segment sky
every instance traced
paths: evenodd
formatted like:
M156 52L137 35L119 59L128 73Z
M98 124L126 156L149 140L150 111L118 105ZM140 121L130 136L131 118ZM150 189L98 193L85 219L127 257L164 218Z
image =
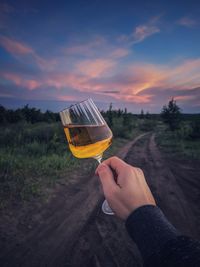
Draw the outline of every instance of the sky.
M184 113L200 113L200 2L196 0L185 1L171 0L167 1L101 0L59 0L55 1L37 0L0 0L0 104L10 108L16 108L28 104L36 107L58 111L72 103L80 101L91 97L100 109L107 109L112 101L114 109L127 107L130 112L138 113L142 110L154 113L160 112L163 106L173 97Z

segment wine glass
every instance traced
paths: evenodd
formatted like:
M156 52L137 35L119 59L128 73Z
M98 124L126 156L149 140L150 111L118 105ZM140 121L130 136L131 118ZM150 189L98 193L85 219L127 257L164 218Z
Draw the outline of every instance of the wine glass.
M100 165L102 159L103 153L111 144L112 138L113 137L112 132L105 121L98 109L91 98L86 100L70 106L70 107L63 110L59 113L61 118L64 129L65 134L69 144L69 147L73 155L78 158L93 158L97 160ZM102 210L105 214L112 215L114 214L106 200L105 199L102 205Z

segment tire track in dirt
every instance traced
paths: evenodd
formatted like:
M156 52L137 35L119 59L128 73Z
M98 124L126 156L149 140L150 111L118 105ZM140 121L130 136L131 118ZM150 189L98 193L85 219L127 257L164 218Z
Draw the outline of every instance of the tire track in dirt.
M10 267L41 267L45 266L52 267L105 267L142 267L142 261L137 247L129 237L127 233L123 222L113 216L106 216L101 211L101 204L103 200L102 192L97 177L85 177L81 173L71 185L58 187L56 195L48 204L42 207L33 214L35 220L35 224L32 229L25 234L19 241L17 246L16 241L12 244L7 244L5 250L1 244L2 249L0 258L1 266ZM149 184L158 204L172 223L185 234L189 234L199 239L200 232L197 226L199 219L199 212L197 199L200 191L196 180L197 178L199 169L187 164L181 165L181 162L171 161L164 156L159 150L155 142L155 135L148 133L140 136L125 146L120 152L118 156L125 159L129 164L142 168ZM188 192L188 187L192 195L192 197ZM190 179L187 178L189 173ZM190 186L187 184L191 181Z
M147 181L155 197L157 204L163 211L169 220L182 232L195 238L200 239L199 222L200 215L198 202L200 190L200 167L194 166L188 161L183 162L177 159L176 160L165 156L158 148L155 141L155 134L153 134L140 140L134 148L127 154L126 161L131 164L138 166L143 169ZM194 182L199 185L198 189L194 186ZM190 195L188 196L188 190L190 190ZM185 183L186 179L188 184Z
M19 223L13 231L14 235L5 233L5 227L2 227L0 235L1 239L0 244L1 249L0 256L0 260L1 266L10 267L19 267L62 266L78 266L78 259L80 259L81 266L101 266L105 255L110 255L108 245L103 244L103 250L99 249L97 253L95 248L102 238L96 218L96 214L100 212L100 217L102 216L99 208L103 198L102 192L100 188L100 184L97 177L87 177L80 173L76 175L75 181L72 179L71 185L58 186L57 190L50 202L35 210L31 210L31 214L29 214L30 210L27 210L27 218L22 217L18 217ZM120 152L119 156L124 157L132 145L144 135L140 135L134 140L128 143ZM20 220L23 223L24 218L27 224L31 224L31 229L27 229L25 225L20 225ZM110 266L118 266L116 261L111 259ZM86 235L86 241L89 235L89 244L84 241ZM5 224L0 219L0 225ZM9 233L9 226L13 227L9 224L7 228ZM82 257L79 255L83 249ZM85 261L88 265L83 265ZM84 246L79 242L83 242ZM80 246L76 246L77 242ZM111 258L109 256L104 259ZM17 212L14 215L18 216ZM91 248L88 251L87 247ZM92 251L95 251L92 255Z

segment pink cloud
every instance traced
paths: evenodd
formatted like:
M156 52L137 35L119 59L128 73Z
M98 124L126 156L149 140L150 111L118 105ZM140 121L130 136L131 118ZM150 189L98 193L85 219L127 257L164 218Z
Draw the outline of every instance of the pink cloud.
M180 102L188 102L186 101L191 100L195 99L196 96L192 96L190 95L184 96L178 95L174 97L176 98L175 99L179 101Z
M118 58L122 58L126 56L130 53L130 49L126 47L119 47L118 45L109 43L105 38L101 36L98 36L93 38L86 43L81 44L77 45L72 45L66 48L64 48L64 52L68 57L71 56L81 56L79 55L89 58L93 58L106 57L112 59Z
M127 49L123 48L116 48L116 50L115 48L111 54L111 57L114 58L121 58L126 56L131 52Z
M93 93L99 98L107 96L114 100L119 101L137 103L151 103L153 96L155 96L156 88L158 88L160 93L166 91L166 89L174 90L180 101L189 101L188 97L177 93L177 91L186 90L200 86L200 59L192 59L181 62L178 64L158 65L160 64L150 64L142 62L135 62L121 69L120 73L116 71L121 62L116 57L114 61L112 58L97 58L93 60L83 60L73 64L71 70L59 71L52 70L52 71L47 70L41 73L40 77L32 75L28 77L22 74L9 73L9 72L1 74L3 78L17 85L30 90L35 90L41 88L48 88L49 87L57 89L56 98L70 100L69 94L63 94L62 91L68 88L76 92L85 93ZM154 88L154 95L150 93L152 88ZM119 56L121 51L115 53ZM46 63L44 62L44 68ZM74 100L73 96L71 100Z
M187 60L183 62L179 65L175 66L162 67L163 79L163 84L168 84L168 86L184 89L195 87L199 86L200 82L200 59L194 59L192 60Z
M64 49L65 52L69 55L81 55L90 56L94 55L98 48L99 49L101 47L106 45L106 41L104 37L100 36L97 36L90 41L86 43L77 45L70 46Z
M142 104L149 103L151 100L152 95L144 95L140 96L140 95L124 93L125 94L121 93L107 93L104 95L109 96L110 96L114 99L119 101L130 102L139 104L144 103Z
M17 41L11 39L4 36L0 36L0 42L1 46L3 46L5 50L6 50L13 55L23 55L32 54L34 53L33 49L29 47L24 44Z
M12 82L18 86L21 86L28 89L29 90L33 90L41 86L41 82L38 81L34 79L27 79L14 73L2 73L2 77Z
M141 25L137 27L136 28L134 31L132 36L133 38L132 42L134 43L138 43L142 41L148 37L156 33L159 33L160 31L160 30L157 26L149 25Z
M160 32L160 29L157 24L158 24L160 17L161 16L156 16L152 18L145 24L138 25L133 31L131 34L127 35L124 34L118 37L118 41L132 45L136 44L141 42L152 35L153 35Z
M117 63L112 60L108 59L97 59L93 60L86 60L79 62L76 66L75 70L77 71L83 75L89 76L91 78L100 77L100 76L105 74L109 72L108 71L112 70L112 69L116 64Z
M177 21L177 25L178 24L182 26L189 27L189 28L194 26L198 24L199 23L195 20L188 17L185 17L181 18L181 19Z
M68 95L60 95L62 96L57 96L57 100L64 101L77 101L77 97L72 96Z
M47 60L38 55L34 50L34 49L27 45L21 42L9 38L4 36L0 36L0 45L8 52L13 56L22 61L25 59L25 62L34 62L40 69L45 70L52 70L55 66L57 64L57 60L55 59L49 59Z
M21 85L22 78L20 78L22 77L14 73L4 73L0 74L3 75L1 76L7 80L11 81L15 84L17 85Z

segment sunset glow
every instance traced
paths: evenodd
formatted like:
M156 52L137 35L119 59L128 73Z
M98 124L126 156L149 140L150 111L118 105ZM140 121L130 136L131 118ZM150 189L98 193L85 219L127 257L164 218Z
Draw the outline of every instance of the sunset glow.
M163 105L173 96L187 112L200 112L200 51L199 47L200 35L200 23L197 12L189 4L185 4L176 15L169 9L164 13L165 3L155 10L149 7L149 13L138 15L136 20L131 18L145 7L145 2L133 7L132 1L121 2L113 10L113 16L108 20L107 12L103 12L103 3L94 3L90 1L87 4L75 7L75 4L69 4L62 2L64 9L56 7L59 16L53 16L54 4L46 8L30 1L26 6L19 1L5 1L10 9L1 8L2 26L0 30L0 99L9 106L9 98L16 102L20 99L28 103L32 100L57 101L57 107L52 105L52 109L60 110L60 102L79 101L90 96L104 108L111 102L118 107L123 107L127 106L130 111L139 112L142 108L151 112L159 112ZM117 18L117 14L126 17L126 21L119 28L120 22ZM77 22L70 14L70 9L77 12ZM85 19L86 12L93 17L90 22ZM30 15L30 20L28 24L23 24ZM70 22L71 27L64 26L66 22ZM40 28L40 24L44 16L44 22ZM93 14L99 9L97 17ZM104 8L110 10L110 4ZM51 29L47 29L48 25L53 25ZM81 33L78 32L81 26ZM82 28L80 23L84 23Z

